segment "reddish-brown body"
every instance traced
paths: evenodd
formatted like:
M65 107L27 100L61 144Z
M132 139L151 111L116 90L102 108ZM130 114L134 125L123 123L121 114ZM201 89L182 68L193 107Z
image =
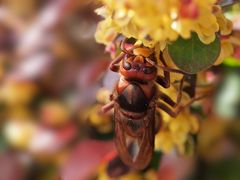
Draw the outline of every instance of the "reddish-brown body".
M111 97L111 102L103 107L104 113L114 107L115 137L115 141L120 157L124 163L133 168L138 169L143 169L148 166L151 159L154 148L154 140L155 134L159 128L161 123L161 116L156 117L156 108L159 108L175 118L177 115L185 106L178 107L175 112L163 103L157 101L157 99L161 100L168 104L172 107L176 107L180 102L183 83L186 73L179 70L168 68L162 55L160 59L164 66L160 67L164 70L164 76L157 76L157 59L152 49L143 46L134 46L130 49L126 50L123 42L121 45L122 52L110 65L111 70L120 73L120 78ZM170 72L172 72L184 74L179 86L177 101L175 102L168 96L162 92L157 91L156 83L157 83L167 89L170 85ZM193 98L186 106L190 105L194 101L199 98Z
M150 55L153 54L152 58L156 61L153 53L147 48L140 48L136 54L125 54L120 64L119 68L120 78L116 86L113 96L115 100L114 107L115 131L116 135L115 142L121 158L126 164L137 169L143 169L148 165L151 159L154 148L155 122L155 108L156 86L154 81L157 76L157 69L145 59Z

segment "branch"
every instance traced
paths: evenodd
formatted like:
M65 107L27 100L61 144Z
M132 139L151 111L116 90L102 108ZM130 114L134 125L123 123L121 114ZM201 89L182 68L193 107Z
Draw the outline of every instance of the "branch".
M232 6L238 3L240 4L240 0L221 0L218 4L223 8L228 8L226 7Z

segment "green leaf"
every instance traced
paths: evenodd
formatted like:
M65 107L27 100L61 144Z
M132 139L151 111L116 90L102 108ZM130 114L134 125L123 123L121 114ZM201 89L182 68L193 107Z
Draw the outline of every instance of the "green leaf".
M174 42L168 46L168 50L171 57L176 66L182 70L186 72L191 74L195 74L209 67L214 64L220 53L221 46L219 38L216 36L215 40L211 43L209 44L205 44L200 41L196 33L192 33L191 38L189 39L184 39L180 37Z
M237 59L232 57L228 57L230 58L226 58L223 63L225 65L231 67L240 67L240 60Z

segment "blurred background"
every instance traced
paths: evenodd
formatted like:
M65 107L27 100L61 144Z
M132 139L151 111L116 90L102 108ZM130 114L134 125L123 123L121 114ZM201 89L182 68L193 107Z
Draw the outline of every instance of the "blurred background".
M104 115L99 112L102 104L106 101L119 75L108 71L108 65L111 59L104 46L95 43L94 35L99 18L93 11L100 6L96 1L64 0L0 0L0 6L0 159L0 180L62 180L108 179L132 179L146 179L179 180L184 179L195 180L240 180L240 8L239 4L225 8L226 16L232 20L234 24L233 38L234 46L234 55L226 58L221 66L216 66L198 76L214 84L214 97L205 100L201 108L196 107L191 109L198 117L201 127L199 133L193 137L195 146L193 155L183 155L179 156L173 151L167 154L156 151L149 169L139 172L133 171L121 163L117 156L113 141L114 134L113 127L113 120L111 114Z

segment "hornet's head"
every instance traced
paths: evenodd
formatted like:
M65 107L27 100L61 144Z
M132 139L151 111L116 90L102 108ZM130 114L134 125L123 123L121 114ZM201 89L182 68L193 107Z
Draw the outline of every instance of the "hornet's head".
M144 81L150 81L155 79L157 74L157 68L150 62L152 62L156 63L156 59L155 54L153 50L149 48L144 46L136 47L133 46L131 49L127 50L125 47L125 43L124 41L121 45L121 49L125 54L124 58L120 64L120 74L124 76L127 79L132 79Z

